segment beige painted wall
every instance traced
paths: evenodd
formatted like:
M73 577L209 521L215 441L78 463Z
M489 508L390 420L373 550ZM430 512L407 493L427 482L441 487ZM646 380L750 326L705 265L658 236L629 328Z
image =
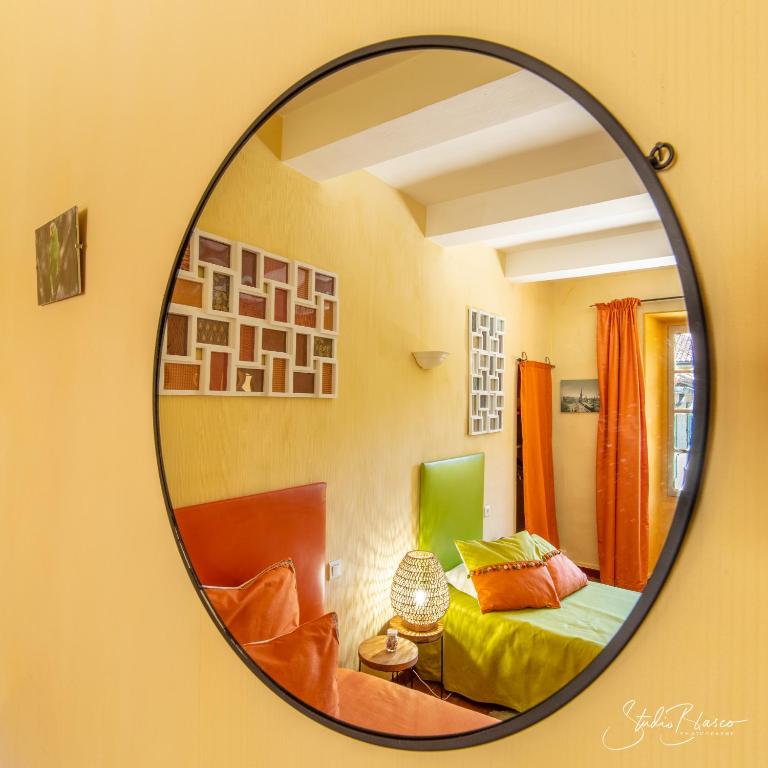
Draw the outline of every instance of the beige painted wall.
M256 137L235 160L201 216L200 228L338 273L340 286L339 397L326 400L307 399L165 396L160 399L161 435L171 498L179 506L320 481L328 482L327 556L343 560L343 578L328 584L326 607L339 613L342 662L357 668L357 645L391 618L390 583L401 557L418 543L418 469L420 462L483 451L486 457L485 501L493 511L485 526L489 537L514 532L515 429L514 406L514 354L523 347L532 355L543 354L549 342L549 285L512 285L503 277L502 262L495 250L484 247L443 249L423 238L423 210L371 175L361 172L318 184L283 164ZM509 419L502 433L467 437L467 307L480 307L507 317ZM429 372L418 368L410 352L435 348L451 353L443 365Z
M578 564L598 569L598 558L595 519L595 459L598 414L560 414L559 401L560 381L564 379L597 379L596 342L596 311L591 304L627 297L648 298L680 295L682 291L676 267L665 268L553 282L551 288L552 325L550 358L556 367L553 372L553 456L558 526L561 546ZM639 329L642 340L642 316L648 307L658 307L659 303L644 305L639 311Z
M15 768L247 767L269 765L464 766L471 760L496 768L560 757L577 766L752 767L768 755L765 651L767 585L758 561L730 542L749 541L758 551L768 543L764 487L768 414L759 407L768 381L765 253L768 249L768 153L762 150L768 111L765 77L768 12L761 0L627 1L522 0L357 2L210 3L42 3L5 5L0 34L0 90L2 94L0 216L0 345L4 361L0 387L0 577L4 591L0 639L0 763ZM152 348L169 262L203 188L233 142L264 105L305 73L342 52L385 38L427 32L473 35L514 45L566 71L611 109L644 149L668 139L679 149L679 162L662 177L690 239L706 298L717 365L712 440L701 501L678 563L646 622L614 664L578 698L545 721L509 739L471 750L442 754L397 754L338 735L302 716L248 675L209 621L191 587L170 535L157 480L151 426ZM33 229L75 202L88 209L87 294L52 307L35 306ZM600 744L605 727L627 727L619 709L629 697L650 709L687 700L714 716L749 719L732 737L706 737L680 747L664 747L652 733L633 749L614 755ZM712 151L725 140L738 150L724 158Z

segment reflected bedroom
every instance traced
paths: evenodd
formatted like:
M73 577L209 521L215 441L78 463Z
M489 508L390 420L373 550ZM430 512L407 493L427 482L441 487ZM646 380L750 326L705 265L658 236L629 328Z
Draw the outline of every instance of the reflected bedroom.
M693 345L676 257L648 190L616 142L582 105L539 76L497 58L464 51L431 49L389 53L358 62L316 82L278 109L237 153L210 196L174 269L158 367L159 424L162 462L176 525L202 595L236 642L269 678L312 709L357 728L408 738L452 735L495 726L545 701L588 667L621 628L653 573L685 482L692 437L695 388Z

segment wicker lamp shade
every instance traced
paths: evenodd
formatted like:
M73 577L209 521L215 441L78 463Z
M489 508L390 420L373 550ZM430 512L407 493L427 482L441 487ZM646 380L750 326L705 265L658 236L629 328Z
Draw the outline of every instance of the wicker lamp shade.
M447 611L449 606L449 593L447 581L442 568L435 555L427 551L415 550L407 553L400 563L393 580L391 591L391 603L394 610L402 619L406 627L419 631L431 630Z

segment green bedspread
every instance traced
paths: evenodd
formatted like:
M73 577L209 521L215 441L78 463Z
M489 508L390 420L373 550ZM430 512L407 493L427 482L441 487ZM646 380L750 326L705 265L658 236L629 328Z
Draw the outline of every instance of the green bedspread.
M450 587L451 603L445 618L444 647L444 677L446 688L480 702L493 703L519 711L526 710L550 696L585 668L615 634L636 603L640 593L591 582L587 586L563 600L560 609L530 609L482 614L476 599ZM420 660L417 669L430 680L440 680L439 643L421 646Z

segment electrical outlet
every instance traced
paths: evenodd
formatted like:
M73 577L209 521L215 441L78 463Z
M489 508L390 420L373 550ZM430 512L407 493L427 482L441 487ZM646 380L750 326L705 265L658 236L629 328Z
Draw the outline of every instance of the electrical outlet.
M489 518L491 513L491 506L487 504L485 504L483 510L483 517L485 518Z
M328 568L328 580L331 581L338 579L342 576L342 561L340 560L329 561Z

